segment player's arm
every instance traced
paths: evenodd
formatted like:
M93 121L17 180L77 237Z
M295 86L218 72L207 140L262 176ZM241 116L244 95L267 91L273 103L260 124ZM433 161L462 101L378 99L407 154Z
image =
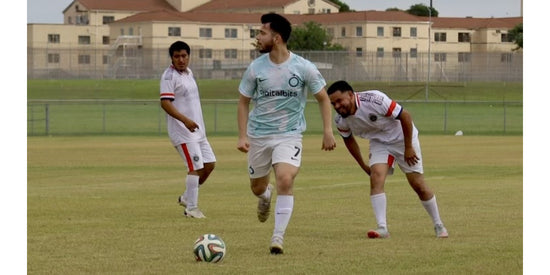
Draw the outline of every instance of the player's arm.
M361 153L360 148L353 135L351 134L347 137L343 137L343 139L345 146L361 168L369 175L370 175L370 166L366 165L362 157Z
M327 151L333 150L336 146L335 138L333 134L331 117L332 113L332 107L328 96L324 88L314 95L319 104L319 107L323 123L323 140L322 149Z
M238 125L239 137L237 147L238 150L242 152L248 152L249 148L249 144L247 134L247 127L249 110L250 98L240 94L238 105Z
M403 109L397 118L400 120L402 130L403 130L405 149L405 161L411 166L416 164L419 160L418 156L417 156L412 144L413 126L412 117L409 112Z
M199 125L195 123L195 122L179 112L175 107L172 102L172 99L168 99L164 98L165 99L161 99L161 106L167 114L182 122L189 131L193 132L200 127L199 126Z

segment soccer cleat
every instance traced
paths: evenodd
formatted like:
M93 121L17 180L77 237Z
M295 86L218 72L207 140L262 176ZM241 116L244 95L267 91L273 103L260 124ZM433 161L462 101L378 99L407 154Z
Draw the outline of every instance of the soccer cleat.
M435 232L437 238L448 238L448 233L446 229L443 225L444 224L436 224L434 228Z
M206 217L198 208L188 209L187 208L184 210L184 214L186 217L197 218L206 218Z
M264 222L268 219L270 212L270 206L273 186L270 183L267 187L270 192L270 197L267 199L259 198L258 200L258 204L257 215L260 222Z
M390 236L389 232L388 231L385 227L378 227L377 229L368 231L367 236L372 239L377 238L389 238Z
M283 254L283 238L281 237L273 236L271 240L270 251L270 253L275 255L278 254Z
M187 207L187 203L188 204L186 200L183 195L182 195L178 197L178 204L179 204L184 207Z

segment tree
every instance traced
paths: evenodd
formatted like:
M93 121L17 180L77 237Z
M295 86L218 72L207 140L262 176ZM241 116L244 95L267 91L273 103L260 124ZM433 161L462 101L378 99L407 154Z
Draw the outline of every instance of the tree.
M325 31L320 24L312 21L303 24L302 26L294 27L292 31L291 36L288 42L289 49L296 50L342 50L344 49L341 45L337 44L331 44L332 37Z
M339 11L340 12L348 12L353 11L355 10L351 10L349 6L346 4L338 0L328 0L331 2L340 6Z
M508 31L508 34L513 41L514 41L517 46L514 50L524 49L523 48L523 24L521 23L517 25L512 29Z
M418 16L426 16L426 17L430 16L430 10L431 12L431 16L434 17L438 17L438 12L435 8L431 7L431 8L423 4L419 3L419 4L412 5L408 10L406 10L407 13Z

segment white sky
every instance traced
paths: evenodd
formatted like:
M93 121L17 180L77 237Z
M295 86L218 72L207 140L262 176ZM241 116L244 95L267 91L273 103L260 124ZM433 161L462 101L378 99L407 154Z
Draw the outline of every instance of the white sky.
M439 13L439 17L464 17L468 16L479 17L513 17L521 15L521 0L432 0L432 5ZM73 0L27 0L27 23L63 23L63 18L62 12ZM430 6L430 0L340 0L355 10L382 10L395 7L404 10L415 4L421 3Z

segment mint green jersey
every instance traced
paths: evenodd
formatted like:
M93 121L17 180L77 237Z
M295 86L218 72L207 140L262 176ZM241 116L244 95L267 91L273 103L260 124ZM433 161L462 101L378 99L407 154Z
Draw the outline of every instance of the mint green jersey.
M245 72L239 86L239 92L253 101L253 108L249 115L247 130L247 134L252 137L259 137L273 135L287 135L300 134L307 129L304 113L308 92L315 94L321 91L326 84L324 79L314 64L300 56L291 52L288 60L280 64L273 63L269 58L269 54L264 54L253 61Z

